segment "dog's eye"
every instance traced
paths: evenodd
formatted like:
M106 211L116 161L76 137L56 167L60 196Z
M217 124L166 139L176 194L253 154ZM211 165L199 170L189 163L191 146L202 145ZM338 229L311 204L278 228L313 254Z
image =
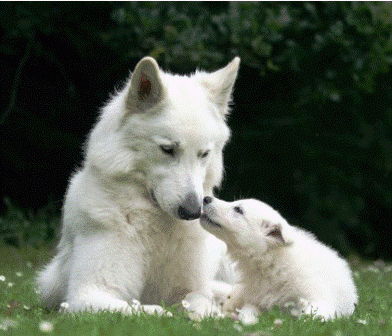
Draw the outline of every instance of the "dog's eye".
M163 153L168 154L166 155L174 156L175 154L175 149L173 145L161 145L159 146Z
M235 206L234 209L235 212L242 215L244 214L242 207L238 206Z
M210 151L211 150L207 150L204 152L199 152L198 155L199 158L205 158L209 155Z

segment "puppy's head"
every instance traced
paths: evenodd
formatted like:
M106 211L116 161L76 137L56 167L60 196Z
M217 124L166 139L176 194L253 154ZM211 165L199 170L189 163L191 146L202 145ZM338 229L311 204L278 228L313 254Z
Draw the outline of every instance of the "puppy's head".
M203 228L223 241L227 244L229 251L239 253L261 255L272 249L286 244L284 236L284 228L287 224L284 218L275 210L266 204L262 202L252 199L241 200L233 202L227 202L211 197L205 197L203 203L203 213L200 221Z

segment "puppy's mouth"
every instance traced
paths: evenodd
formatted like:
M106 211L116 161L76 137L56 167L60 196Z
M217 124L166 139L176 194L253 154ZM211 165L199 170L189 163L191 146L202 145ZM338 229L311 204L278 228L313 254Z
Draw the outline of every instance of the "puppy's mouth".
M150 191L150 198L152 202L155 206L159 207L159 204L152 188Z
M275 239L284 243L285 243L285 242L280 229L276 228L274 228L266 235L269 236Z
M222 227L223 226L218 223L212 220L211 219L206 213L203 213L200 218L200 222L203 224L204 223L211 225L209 226L213 226L217 227L222 228Z

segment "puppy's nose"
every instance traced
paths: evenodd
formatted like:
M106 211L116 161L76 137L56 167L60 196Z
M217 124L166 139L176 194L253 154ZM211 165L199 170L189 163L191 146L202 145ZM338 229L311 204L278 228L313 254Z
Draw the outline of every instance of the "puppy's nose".
M203 202L204 205L206 205L212 202L213 200L213 198L209 196L205 196L207 197L204 197Z

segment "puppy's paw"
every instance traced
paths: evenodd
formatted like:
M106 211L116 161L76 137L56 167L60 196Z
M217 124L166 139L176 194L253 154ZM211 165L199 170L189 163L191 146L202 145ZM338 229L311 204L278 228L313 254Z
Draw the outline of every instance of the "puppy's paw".
M256 306L252 305L246 305L239 309L238 312L238 319L245 325L251 325L255 324L259 321L258 319L258 315L260 312L258 308Z

